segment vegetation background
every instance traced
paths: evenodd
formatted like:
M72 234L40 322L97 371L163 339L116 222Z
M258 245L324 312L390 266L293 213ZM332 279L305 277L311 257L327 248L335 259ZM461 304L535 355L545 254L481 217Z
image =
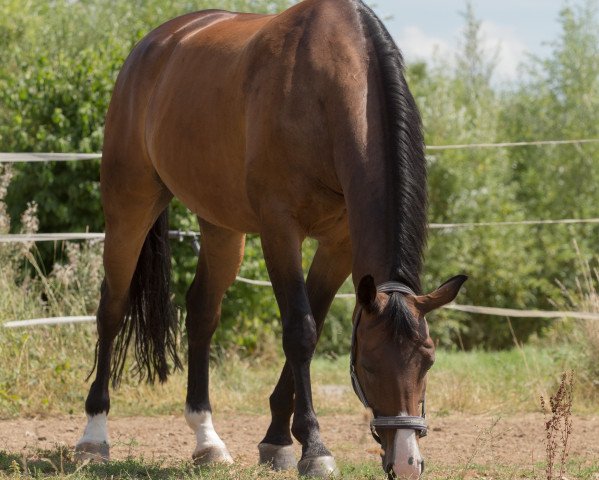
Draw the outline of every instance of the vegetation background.
M287 0L79 0L0 0L0 152L97 152L101 150L104 118L116 76L129 51L150 29L179 14L212 7L243 11L276 12L295 2ZM561 36L548 40L553 48L546 58L530 56L521 66L517 82L497 84L494 77L497 53L482 48L481 25L472 7L465 3L463 32L457 57L408 65L409 83L422 112L428 145L510 141L599 138L599 5L597 0L566 1L559 17ZM471 277L459 299L461 303L516 308L597 308L595 292L599 225L524 226L431 231L423 282L427 290L459 272ZM443 223L599 217L599 144L508 149L435 151L429 158L430 221ZM95 244L0 245L0 320L61 314L94 314L101 280L100 246ZM0 170L0 233L24 231L61 232L103 231L98 184L99 161L20 165ZM511 328L505 318L485 317L443 310L430 321L434 337L447 349L505 349L520 341L563 338L565 333L576 342L590 342L594 337L580 329L577 323L540 320L513 320ZM272 290L236 283L226 297L221 325L216 336L217 351L238 350L242 355L275 353L280 325ZM320 351L334 356L348 351L352 303L342 300L335 302L325 328ZM184 316L182 298L194 272L195 258L189 244L173 244L176 300ZM249 236L241 276L267 279L258 236ZM197 228L196 220L179 202L172 203L171 227L189 231ZM0 332L0 341L22 344L27 340ZM305 243L306 267L314 251L314 242Z

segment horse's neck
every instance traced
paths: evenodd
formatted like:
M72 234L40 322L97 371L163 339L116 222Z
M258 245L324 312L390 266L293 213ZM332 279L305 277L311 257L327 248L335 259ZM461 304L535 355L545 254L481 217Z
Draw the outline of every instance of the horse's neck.
M400 267L394 264L397 258L397 254L394 250L396 243L396 238L399 233L401 219L394 216L391 206L397 200L392 197L398 193L391 188L391 184L383 166L373 162L367 169L359 171L363 166L358 166L358 173L354 175L350 186L345 191L346 203L348 211L353 255L353 263L352 272L353 280L356 285L364 275L372 275L376 283L380 284L393 278L393 273Z

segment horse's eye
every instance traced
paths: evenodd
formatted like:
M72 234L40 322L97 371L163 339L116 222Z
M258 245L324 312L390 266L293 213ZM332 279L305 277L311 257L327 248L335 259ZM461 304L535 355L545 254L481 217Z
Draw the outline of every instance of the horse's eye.
M428 346L422 345L420 351L422 355L424 366L426 370L430 369L434 363L435 361L435 353L434 348L430 348L426 347Z
M424 367L426 371L430 370L432 367L435 361L435 360L434 356L428 356L428 355L424 357Z
M374 375L376 374L376 372L374 368L371 367L373 366L369 366L362 364L361 365L362 367L367 374Z

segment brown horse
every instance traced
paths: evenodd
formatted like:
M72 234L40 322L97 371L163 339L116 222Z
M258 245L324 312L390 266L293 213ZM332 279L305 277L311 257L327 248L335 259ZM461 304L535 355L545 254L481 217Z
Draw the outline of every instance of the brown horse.
M198 441L193 457L199 464L232 459L212 425L208 386L210 340L219 320L222 297L234 280L242 259L246 231L260 234L267 266L281 314L286 362L270 400L273 421L259 447L261 460L278 469L294 467L292 435L303 445L299 473L324 477L336 472L335 461L321 439L311 396L310 363L327 312L338 288L351 272L358 297L352 353L352 376L364 403L371 407L376 417L373 432L383 445L383 468L404 477L421 474L423 466L415 434L425 431L418 407L424 396L426 374L435 352L423 314L453 300L466 277L456 277L430 295L420 295L420 273L426 233L426 170L420 118L404 78L401 54L380 20L359 0L306 0L278 15L254 15L211 10L185 15L156 28L135 47L119 75L107 116L101 173L101 188L106 221L105 278L98 314L97 372L85 405L89 423L77 447L78 456L108 458L106 420L109 409L109 378L118 383L129 343L133 337L139 373L164 382L171 366L181 367L175 348L175 324L168 293L170 256L167 243L166 208L174 195L198 216L203 240L196 275L188 293L186 325L189 339L188 386L185 416ZM300 246L308 235L320 243L305 281Z

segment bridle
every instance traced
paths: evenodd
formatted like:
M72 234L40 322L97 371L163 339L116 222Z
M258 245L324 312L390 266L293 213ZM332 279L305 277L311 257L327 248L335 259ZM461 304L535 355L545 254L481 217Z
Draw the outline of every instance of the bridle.
M421 416L378 416L373 412L374 417L370 423L371 434L376 441L381 445L381 440L376 429L411 429L416 431L419 437L423 437L427 435L426 413L426 398L424 397L422 403L422 411ZM355 362L356 364L357 338L357 332L360 319L361 319L362 307L358 305L354 314L352 336L350 354L350 373L352 385L355 392L364 407L372 410L367 400L356 373ZM377 286L377 292L388 293L397 292L416 296L415 292L405 284L397 282L387 282ZM391 475L389 471L387 473Z

